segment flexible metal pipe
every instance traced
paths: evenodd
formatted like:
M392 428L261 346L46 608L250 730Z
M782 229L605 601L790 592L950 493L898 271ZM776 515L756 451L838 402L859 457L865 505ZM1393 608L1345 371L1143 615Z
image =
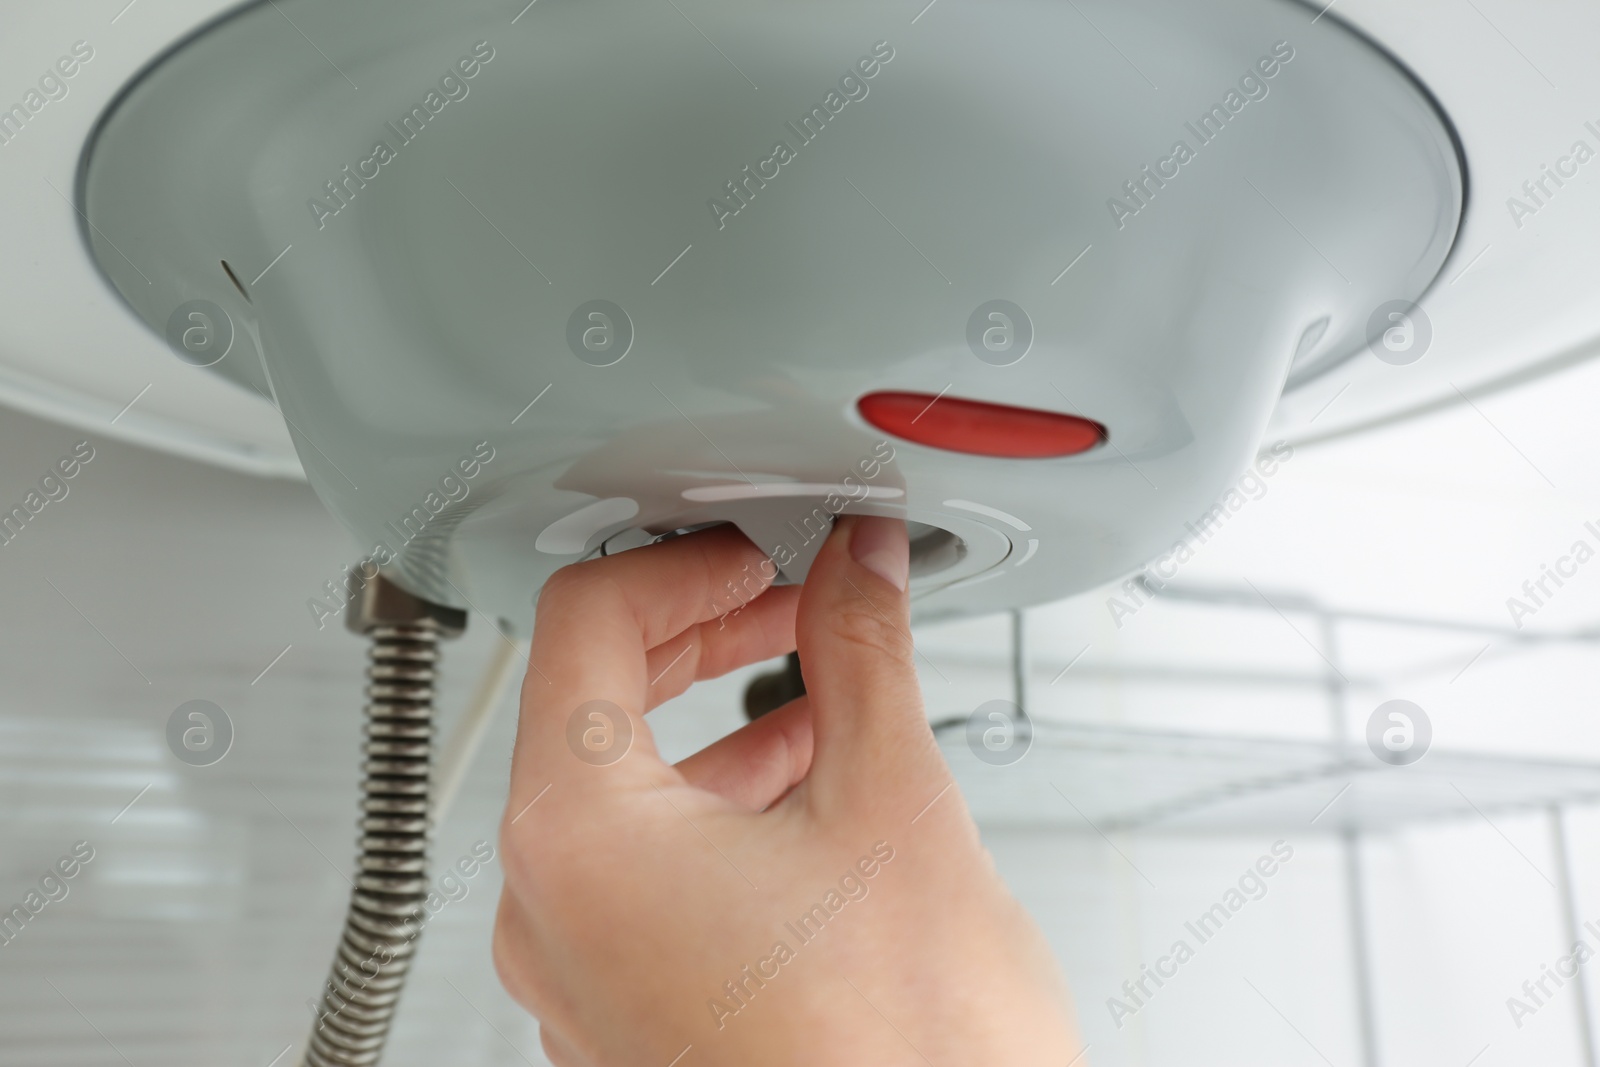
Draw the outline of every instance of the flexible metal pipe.
M346 923L327 981L304 1061L310 1067L366 1067L378 1063L426 915L422 905L428 891L427 862L434 689L442 629L436 619L424 617L407 623L373 626L369 676L359 862Z

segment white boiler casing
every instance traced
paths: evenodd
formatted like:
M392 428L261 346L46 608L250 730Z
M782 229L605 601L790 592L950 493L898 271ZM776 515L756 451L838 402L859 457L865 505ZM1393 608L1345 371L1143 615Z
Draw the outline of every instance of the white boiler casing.
M816 516L840 510L902 516L914 523L916 611L925 619L1053 600L1129 572L1177 542L1254 461L1285 380L1365 358L1374 313L1421 297L1451 249L1463 208L1466 176L1446 117L1401 67L1333 17L1284 0L1018 0L912 8L882 0L698 0L680 5L542 0L518 13L487 3L277 1L231 12L151 64L106 112L84 154L76 192L88 244L111 285L182 357L274 399L314 489L362 546L419 595L526 626L539 584L562 564L707 522L735 521L798 578ZM886 392L921 395L932 405L914 420L871 419L861 399ZM1087 450L1043 456L1055 428L1104 427Z

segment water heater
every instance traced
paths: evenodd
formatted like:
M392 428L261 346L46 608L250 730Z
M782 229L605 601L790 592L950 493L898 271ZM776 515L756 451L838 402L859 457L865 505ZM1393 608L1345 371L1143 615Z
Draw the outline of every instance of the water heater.
M1451 129L1425 90L1376 46L1303 5L1282 0L1003 0L997 3L783 0L486 2L277 0L233 10L150 63L103 115L82 156L75 195L86 241L110 284L176 355L276 404L315 492L361 544L361 561L427 601L527 626L539 585L561 565L716 523L736 523L796 582L836 513L901 516L912 530L914 611L926 619L1054 600L1130 571L1173 542L1253 459L1284 384L1317 375L1368 348L1374 308L1410 306L1435 280L1461 219L1466 179Z

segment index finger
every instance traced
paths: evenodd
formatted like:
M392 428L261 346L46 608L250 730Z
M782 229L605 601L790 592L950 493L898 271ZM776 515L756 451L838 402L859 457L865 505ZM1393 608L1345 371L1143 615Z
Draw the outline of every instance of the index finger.
M660 764L643 721L649 690L647 656L649 649L700 623L737 608L765 590L777 572L771 561L733 526L725 526L691 534L660 544L570 566L554 574L540 593L512 765L512 790L531 774L549 782L558 771L583 769L584 757L576 758L567 741L568 722L577 709L592 701L607 701L629 717L629 722L610 725L631 731L634 762Z

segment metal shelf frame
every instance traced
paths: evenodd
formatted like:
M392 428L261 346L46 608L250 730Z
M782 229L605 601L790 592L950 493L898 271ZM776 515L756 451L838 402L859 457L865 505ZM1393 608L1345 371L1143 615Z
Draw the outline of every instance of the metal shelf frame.
M1096 727L1052 720L1035 721L1034 741L1045 751L1074 753L1090 766L1109 759L1144 760L1147 768L1210 760L1223 765L1212 781L1140 804L1102 807L1092 825L1098 832L1188 832L1215 825L1218 812L1226 825L1240 825L1237 815L1253 799L1272 798L1267 806L1277 811L1295 791L1313 783L1326 786L1348 777L1349 781L1310 822L1314 823L1360 782L1392 783L1448 782L1464 804L1411 803L1386 822L1355 813L1331 818L1326 828L1338 836L1343 859L1347 926L1353 962L1354 991L1364 1067L1383 1067L1363 859L1363 837L1386 828L1438 818L1456 818L1488 811L1543 810L1548 821L1557 868L1557 904L1567 944L1577 943L1580 933L1565 809L1572 804L1600 802L1600 764L1523 759L1487 755L1429 752L1430 768L1407 779L1396 775L1422 766L1389 767L1349 736L1347 700L1353 683L1341 666L1340 629L1351 624L1378 624L1485 636L1488 641L1479 658L1498 640L1512 653L1561 643L1600 647L1600 624L1560 632L1533 631L1393 613L1338 608L1308 596L1288 592L1270 598L1258 588L1196 587L1154 582L1138 579L1152 597L1219 607L1248 608L1309 615L1316 623L1324 672L1282 682L1315 685L1326 693L1329 736L1322 742L1216 736ZM1010 671L1015 704L1027 710L1030 661L1026 611L1011 611ZM1572 980L1582 1067L1600 1067L1587 974L1580 968ZM1453 778L1475 773L1498 788L1482 807L1467 797ZM935 731L942 734L966 723L965 717L935 722ZM1013 770L981 766L974 758L965 767L968 774ZM1241 772L1254 760L1255 773L1229 773L1230 745ZM1104 672L1138 680L1139 670ZM1037 797L1020 796L1025 805Z

